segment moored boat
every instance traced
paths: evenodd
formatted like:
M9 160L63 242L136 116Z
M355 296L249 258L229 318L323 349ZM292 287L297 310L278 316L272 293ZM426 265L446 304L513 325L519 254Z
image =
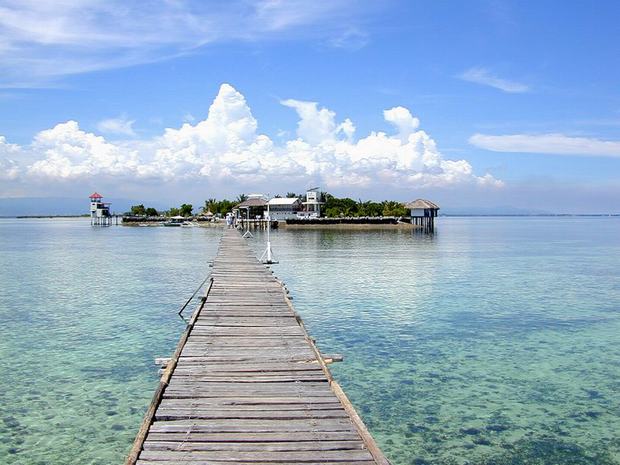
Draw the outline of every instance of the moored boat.
M169 220L163 223L163 226L168 227L181 227L185 220L185 217L179 216L173 216L175 217L170 217Z

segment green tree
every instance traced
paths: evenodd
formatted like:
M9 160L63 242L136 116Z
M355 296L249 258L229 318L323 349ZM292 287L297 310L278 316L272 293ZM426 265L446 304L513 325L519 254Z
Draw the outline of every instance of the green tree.
M193 205L191 204L182 204L180 208L180 215L186 217L192 216Z
M292 192L287 192L286 194L286 198L299 198L302 196Z
M402 203L394 201L383 201L383 216L406 216L408 212Z
M337 198L330 194L325 193L323 197L325 204L323 208L327 216L335 217L344 216L360 216L360 205L355 200L348 198Z
M408 212L402 203L395 201L385 201L381 202L365 201L360 200L356 201L350 198L338 198L328 193L324 193L324 200L325 204L323 210L327 217L340 217L345 216L352 217L367 216L371 217L386 216L406 216Z
M239 194L237 198L237 204L246 201L248 198L246 194Z
M155 208L149 207L150 208L146 208L145 214L148 216L158 216L159 214L157 210Z
M179 208L173 207L171 207L168 212L168 216L179 216L180 212Z
M205 204L202 210L205 212L210 211L215 214L217 209L217 199L215 198L210 198L205 201Z
M144 205L142 204L138 205L131 206L131 214L135 216L142 216L146 215L146 211Z
M383 215L383 205L380 203L369 201L364 202L360 202L358 210L361 216L377 217Z
M231 211L234 206L239 202L235 201L231 201L226 199L219 201L215 198L211 198L205 201L205 207L209 210L214 214L218 214L222 215L222 216Z
M236 202L225 199L219 203L219 211L221 215L224 215L229 212L232 211L233 207L237 204Z
M325 216L327 216L329 218L335 218L341 216L341 213L339 209L335 207L331 207L324 210L325 212Z

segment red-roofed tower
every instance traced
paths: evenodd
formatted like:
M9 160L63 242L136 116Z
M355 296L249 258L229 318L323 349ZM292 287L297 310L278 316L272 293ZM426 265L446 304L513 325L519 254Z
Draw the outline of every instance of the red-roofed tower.
M100 225L107 226L111 225L111 221L112 217L110 213L110 203L104 203L102 194L95 192L89 196L90 202L90 207L91 225Z

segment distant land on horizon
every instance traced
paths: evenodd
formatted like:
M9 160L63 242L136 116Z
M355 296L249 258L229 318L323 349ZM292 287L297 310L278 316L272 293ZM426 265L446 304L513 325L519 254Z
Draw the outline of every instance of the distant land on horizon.
M512 206L507 206L482 207L449 207L441 208L439 212L440 216L533 216L556 215L557 213L536 209L532 209L520 208Z
M0 198L0 216L8 217L23 216L73 216L89 214L89 203L88 198L76 198L54 197L47 198L33 197L25 197L21 198ZM121 214L129 210L132 205L140 204L144 202L129 199L113 198L104 198L104 201L111 203L111 212ZM164 210L169 208L157 202L148 202L148 206Z
M0 217L33 216L78 216L88 214L88 199L56 197L45 198L37 197L26 197L22 198L0 198ZM590 214L570 213L560 213L534 209L528 209L511 206L473 207L445 207L440 210L440 216L531 216L584 215L588 216L605 215L618 215L613 213L603 212ZM132 205L141 204L161 210L165 210L170 207L158 202L147 202L136 200L116 198L107 199L112 205L112 212L119 214L129 211ZM195 211L201 205L195 204Z

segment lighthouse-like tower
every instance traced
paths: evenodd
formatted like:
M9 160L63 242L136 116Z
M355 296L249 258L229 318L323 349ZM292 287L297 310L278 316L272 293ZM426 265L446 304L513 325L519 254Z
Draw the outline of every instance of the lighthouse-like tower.
M111 225L110 203L105 203L102 201L103 197L99 193L95 192L89 196L90 202L90 211L91 225L107 226Z
M302 203L305 207L306 212L306 216L312 218L317 218L321 217L321 206L325 204L322 200L323 196L318 187L313 187L315 188L308 189L306 195L306 201Z

